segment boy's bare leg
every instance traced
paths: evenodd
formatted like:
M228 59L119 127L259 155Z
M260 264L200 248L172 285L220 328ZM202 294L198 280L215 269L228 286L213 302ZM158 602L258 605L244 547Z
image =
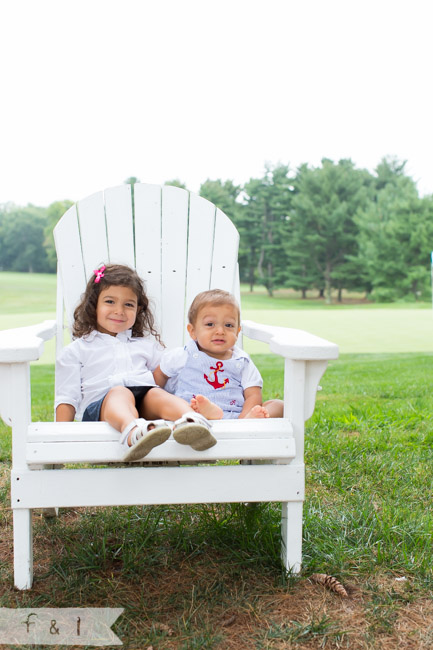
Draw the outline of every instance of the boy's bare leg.
M204 396L199 394L194 398L192 398L190 403L191 407L195 412L199 413L205 417L210 420L215 420L222 419L223 415L223 410Z
M272 399L264 402L263 407L265 407L269 414L269 417L274 418L284 418L284 402L279 399Z
M284 410L284 402L278 399L274 399L265 402L263 405L256 405L243 417L251 419L276 418L282 418ZM190 403L193 410L201 414L210 420L222 419L223 415L223 412L221 408L202 395L197 395Z

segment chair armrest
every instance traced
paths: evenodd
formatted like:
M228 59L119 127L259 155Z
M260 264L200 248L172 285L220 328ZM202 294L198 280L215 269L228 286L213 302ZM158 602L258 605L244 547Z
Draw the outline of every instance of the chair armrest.
M54 337L56 330L56 320L47 320L40 324L19 328L0 331L0 363L17 363L28 362L36 360L40 357L43 351L43 346L46 341Z
M268 343L271 351L283 357L295 360L329 360L338 358L339 349L337 345L310 333L296 329L261 324L246 320L242 322L242 331L248 337L263 342Z
M304 422L310 418L314 410L317 389L320 379L326 369L327 361L338 358L339 349L337 345L319 337L301 330L260 324L247 320L242 323L243 333L250 338L268 343L271 352L285 357L284 402L284 415L292 421L299 459L303 459L303 450Z

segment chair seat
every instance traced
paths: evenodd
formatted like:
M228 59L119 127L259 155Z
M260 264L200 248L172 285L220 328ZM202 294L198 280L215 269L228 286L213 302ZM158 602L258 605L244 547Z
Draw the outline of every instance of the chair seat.
M162 445L154 448L146 457L146 461L154 461L207 462L219 460L290 460L296 457L292 426L287 419L273 419L269 420L222 420L213 422L213 431L218 441L217 445L205 451L197 452L187 445L181 445L171 438ZM108 463L121 461L125 451L119 443L119 433L107 424L102 422L68 423L48 423L40 422L29 425L26 458L28 464L89 463Z

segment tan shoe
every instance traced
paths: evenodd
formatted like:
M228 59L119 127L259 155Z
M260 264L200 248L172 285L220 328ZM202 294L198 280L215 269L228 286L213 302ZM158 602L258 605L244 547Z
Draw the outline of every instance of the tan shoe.
M173 430L173 437L178 443L191 446L194 450L201 451L211 448L218 442L211 432L211 426L208 420L200 414L191 412L184 415L174 423Z
M163 420L152 422L148 422L142 419L138 419L129 424L122 433L122 445L126 448L126 452L123 458L123 462L129 462L139 460L143 458L155 447L168 440L171 434L171 427ZM130 445L128 443L128 433L132 430Z

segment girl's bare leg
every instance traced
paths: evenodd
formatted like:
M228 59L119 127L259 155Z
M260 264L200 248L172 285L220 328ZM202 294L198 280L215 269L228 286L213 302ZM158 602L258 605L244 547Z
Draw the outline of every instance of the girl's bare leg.
M132 392L127 388L123 386L118 386L111 389L106 396L101 407L100 419L107 422L121 433L131 422L139 417L135 404L135 398ZM131 444L131 437L133 432L136 427L133 427L128 436L128 444Z
M162 388L156 387L148 391L143 399L139 409L140 416L148 420L157 419L163 419L173 421L178 419L186 413L192 413L194 412L190 405L183 399L169 393Z
M133 393L127 388L123 386L118 386L111 389L107 394L104 400L101 408L100 419L107 422L113 427L119 431L123 431L132 420L138 418L138 412L135 406L135 399Z
M199 413L208 419L213 420L223 419L223 410L217 405L212 402L204 396L199 394L194 398L192 398L190 404L192 408L195 412Z
M103 402L101 409L100 419L107 422L116 429L121 432L134 420L139 417L143 417L148 420L159 419L176 420L185 413L193 411L186 401L174 396L159 388L151 389L143 399L139 412L135 405L135 398L133 394L127 387L122 386L118 386L111 389L106 396ZM135 428L134 426L128 436L128 444L131 444L131 436ZM154 428L151 425L149 429ZM152 397L148 400L148 396Z

